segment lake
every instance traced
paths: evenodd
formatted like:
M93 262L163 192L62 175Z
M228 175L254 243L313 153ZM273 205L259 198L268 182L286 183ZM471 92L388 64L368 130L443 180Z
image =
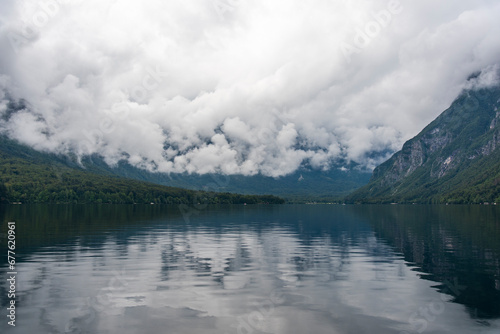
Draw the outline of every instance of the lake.
M1 333L160 333L165 334L202 333L206 334L275 333L297 334L310 333L500 333L500 206L426 206L422 205L352 206L331 205L221 206L189 208L151 205L39 206L13 205L0 207L2 267L0 273ZM7 238L9 221L15 222L16 242L16 327L8 326L8 291Z

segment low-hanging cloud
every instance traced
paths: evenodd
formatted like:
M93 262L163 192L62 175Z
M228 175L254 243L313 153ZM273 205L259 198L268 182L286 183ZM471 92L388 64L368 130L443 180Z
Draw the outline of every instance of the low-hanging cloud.
M61 153L101 154L111 165L123 159L138 167L165 172L285 175L306 164L319 169L327 169L339 162L354 162L371 169L414 135L448 106L461 90L472 85L467 80L472 73L483 71L479 84L488 85L496 80L491 74L500 60L500 4L496 1L421 1L315 0L306 2L297 0L187 0L183 1L87 0L5 0L0 5L0 131L39 150ZM26 108L8 112L8 100L25 100Z

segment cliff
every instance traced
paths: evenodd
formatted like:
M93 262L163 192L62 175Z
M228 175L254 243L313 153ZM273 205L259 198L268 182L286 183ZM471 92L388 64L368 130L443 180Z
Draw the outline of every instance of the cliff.
M402 150L393 155L390 159L376 168L369 183L346 198L346 202L363 203L384 203L388 202L409 203L469 203L500 202L500 86L464 91L443 113L416 136L404 144Z

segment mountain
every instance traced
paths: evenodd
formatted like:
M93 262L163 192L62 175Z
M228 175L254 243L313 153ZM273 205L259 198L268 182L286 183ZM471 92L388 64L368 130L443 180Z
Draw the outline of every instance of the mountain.
M77 164L67 157L39 152L9 139L4 136L0 136L0 203L128 203L183 204L185 209L193 208L197 211L202 204L284 203L283 199L270 195L245 195L225 193L210 191L195 191L166 186L118 177L95 166L88 170Z
M346 202L359 203L388 203L392 202L405 203L471 203L500 202L500 85L488 88L464 90L447 110L420 132L417 136L406 142L401 150L375 169L368 184L345 198Z
M133 167L123 162L115 167L109 167L98 157L93 157L92 162L85 160L85 165L91 167L99 166L103 171L116 175L159 184L190 189L208 189L214 191L226 191L231 193L254 194L271 194L283 197L295 201L307 201L311 200L328 201L341 197L366 184L369 180L370 174L351 165L349 169L341 169L340 165L325 171L304 167L289 175L275 178L261 175L247 176L242 175L198 174L175 174L153 173Z
M54 166L61 166L105 176L114 176L148 182L166 186L183 188L193 190L206 190L220 192L261 195L270 194L284 197L295 202L316 201L332 201L340 198L368 183L370 176L370 172L351 162L339 160L327 170L319 170L303 164L300 169L289 175L274 178L259 174L251 176L237 175L206 174L202 175L183 173L179 174L173 173L168 174L164 173L151 172L135 167L124 161L120 161L117 165L109 166L103 157L96 154L88 156L81 157L42 153L3 137L0 143L0 150L19 157L35 159L37 163L42 163ZM15 100L5 92L8 102L0 119L6 122L11 116L20 111L27 110L31 108L28 102L23 100ZM387 152L380 152L373 157L376 157Z
M137 168L124 161L120 161L116 166L109 166L100 155L85 156L79 164L69 157L52 155L54 159L63 160L65 164L74 167L81 167L98 174L118 176L163 185L194 190L205 190L257 195L270 194L286 198L295 202L312 201L330 201L337 200L368 183L371 174L354 163L345 163L339 162L328 170L319 170L307 166L303 166L292 174L275 178L259 174L251 176L239 175L173 173L168 174L149 171Z
M134 167L123 161L119 162L116 166L109 166L101 156L95 155L83 157L80 161L74 157L39 152L6 138L0 139L0 150L13 156L23 158L28 158L36 163L48 164L51 169L69 168L76 171L87 172L103 176L111 176L137 180L167 186L195 190L202 190L218 192L225 192L252 195L261 195L270 194L286 198L295 202L300 202L313 200L318 201L332 201L348 194L354 190L364 185L369 181L370 173L359 169L354 164L348 165L349 169L341 168L341 164L326 171L318 170L305 166L294 173L286 176L276 178L259 175L252 176L209 174L202 175L185 173L181 174L175 174L155 173Z
M315 170L311 168L303 167L293 174L277 178L260 175L255 176L207 174L203 175L193 174L176 174L154 173L134 167L123 161L114 166L109 166L101 156L95 155L83 157L79 162L75 157L39 152L5 137L0 137L0 150L4 157L17 158L28 161L32 164L41 164L52 170L70 170L74 172L88 172L99 176L124 178L166 186L194 190L203 190L215 192L224 192L251 195L264 195L269 194L284 197L290 200L297 201L319 200L326 201L332 200L345 195L367 183L370 176L368 172L359 170L352 164L350 169L333 168L328 171Z

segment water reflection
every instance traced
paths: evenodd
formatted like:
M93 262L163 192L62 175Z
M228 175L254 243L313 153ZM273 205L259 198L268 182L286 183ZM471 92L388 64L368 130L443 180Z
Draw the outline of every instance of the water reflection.
M404 254L405 260L417 266L419 271L424 272L419 276L440 283L436 287L442 292L451 295L453 301L465 305L471 317L479 319L484 318L488 319L500 317L500 264L499 260L500 248L500 211L494 207L468 206L416 206L388 208L382 206L365 207L355 211L368 219L378 236L390 242L398 252Z
M12 206L1 209L2 222L16 220L18 228L18 327L24 332L45 333L238 333L439 333L450 331L457 333L498 333L500 232L497 208L446 207L344 206L239 206L211 207L186 221L177 207L140 206ZM5 285L1 284L2 309L7 304ZM1 332L14 330L1 322Z

